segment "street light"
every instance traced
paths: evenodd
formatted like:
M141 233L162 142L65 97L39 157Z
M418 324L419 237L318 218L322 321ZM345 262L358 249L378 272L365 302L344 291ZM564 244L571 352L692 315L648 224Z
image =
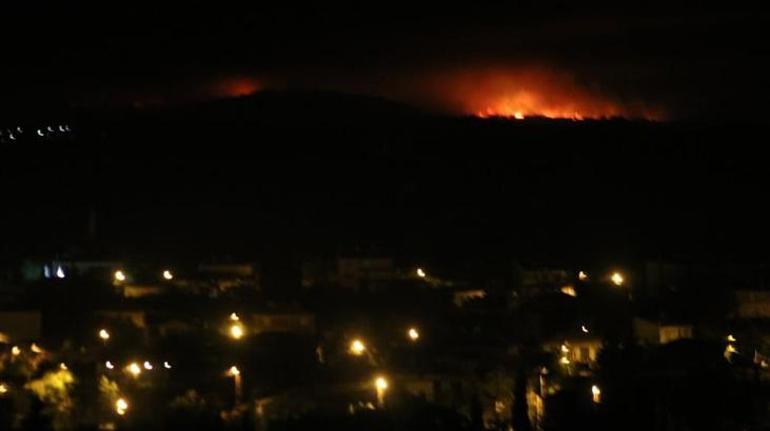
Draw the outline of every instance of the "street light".
M417 276L421 278L425 278L426 276L426 272L421 268L417 268L416 272Z
M589 278L587 273L581 270L578 274L578 279L581 281L585 281Z
M414 327L410 327L407 333L408 337L411 341L415 342L419 339L420 335L419 331Z
M621 286L624 284L625 280L623 275L619 272L614 272L611 276L610 278L613 284L617 286Z
M22 351L21 350L18 346L13 346L11 350L12 355L14 356L18 356L20 355Z
M115 409L117 414L122 416L125 415L125 414L129 407L128 402L123 398L119 398L115 403Z
M238 340L242 338L244 334L243 326L238 323L234 323L236 324L231 325L229 331L231 338Z
M116 270L114 274L114 277L115 281L120 282L122 282L126 280L126 274L121 270Z
M126 370L135 377L137 377L141 374L142 370L141 366L136 362L132 362L127 366Z
M166 280L172 280L174 276L170 270L164 270L162 273L163 278Z
M236 406L239 402L241 397L242 385L241 371L236 367L238 366L232 365L228 370L227 374L233 378L234 382L234 398Z
M153 365L148 361L145 361L143 364L144 369L148 370L148 371L153 369Z
M8 386L4 383L0 383L0 396L1 396L9 392L9 390Z
M592 395L592 399L595 404L599 404L601 401L601 392L600 388L596 385L592 385L591 389Z
M349 348L349 352L355 356L360 356L366 351L366 347L364 343L360 340L358 339L354 339L351 343Z
M376 390L377 400L379 407L384 407L384 401L385 393L389 386L389 383L386 378L382 376L376 377L374 382Z
M109 360L105 362L105 366L106 368L111 370L114 369L114 365Z
M170 369L172 368L171 364L167 361L164 361L163 365L165 369Z
M98 334L100 339L104 340L105 342L110 339L110 333L105 329L100 329Z

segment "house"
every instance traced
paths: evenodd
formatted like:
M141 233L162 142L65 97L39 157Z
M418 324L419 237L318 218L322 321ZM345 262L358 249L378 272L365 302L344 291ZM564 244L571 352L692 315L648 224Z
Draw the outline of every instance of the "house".
M684 323L667 323L639 318L635 318L633 322L634 334L641 344L654 345L660 345L665 344L682 339L689 339L693 338L693 325Z
M556 354L559 358L561 363L566 365L573 364L586 366L592 369L596 364L600 352L603 346L603 342L601 338L589 334L581 333L564 336L547 341L543 345L543 350Z

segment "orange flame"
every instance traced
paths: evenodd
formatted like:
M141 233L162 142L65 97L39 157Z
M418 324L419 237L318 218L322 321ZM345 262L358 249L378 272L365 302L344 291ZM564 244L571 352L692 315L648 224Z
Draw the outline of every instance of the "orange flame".
M619 118L657 120L662 118L661 111L636 103L625 103L604 94L597 89L581 85L569 74L555 72L549 69L528 67L516 69L498 69L457 73L434 81L439 93L438 97L461 112L483 118L500 117L521 120L530 117L543 117L551 119L567 119L574 120Z
M256 79L249 77L229 77L216 82L215 82L207 92L210 97L221 98L226 98L241 97L251 95L261 90L263 85Z

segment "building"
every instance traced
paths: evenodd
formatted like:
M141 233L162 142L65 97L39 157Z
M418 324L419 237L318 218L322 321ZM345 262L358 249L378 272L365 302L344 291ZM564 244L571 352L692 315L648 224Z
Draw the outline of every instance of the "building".
M581 333L557 338L550 340L543 344L543 350L556 354L559 358L561 363L587 366L589 368L593 368L596 364L598 357L603 345L602 339L596 336Z
M633 323L634 333L637 339L641 344L650 345L660 345L665 344L682 339L693 339L693 325L684 323L666 323L653 321L640 318L635 318Z

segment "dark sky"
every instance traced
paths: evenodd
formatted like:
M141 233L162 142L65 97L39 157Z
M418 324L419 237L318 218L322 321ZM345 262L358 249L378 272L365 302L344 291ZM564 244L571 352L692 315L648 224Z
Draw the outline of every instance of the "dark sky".
M547 75L549 84L527 82L548 97L567 92L579 99L599 99L624 112L647 110L665 111L665 117L764 117L767 107L766 65L768 14L734 1L716 8L654 1L632 6L584 2L508 2L504 4L421 5L366 1L358 6L262 4L256 1L248 6L225 2L163 6L139 2L103 2L87 5L76 2L37 3L4 11L0 31L0 47L4 68L0 89L5 107L22 101L28 105L64 103L129 103L227 95L243 81L251 87L309 87L368 93L451 111L475 110L455 88L473 86L480 80L519 79L522 70ZM490 84L482 99L501 88Z

